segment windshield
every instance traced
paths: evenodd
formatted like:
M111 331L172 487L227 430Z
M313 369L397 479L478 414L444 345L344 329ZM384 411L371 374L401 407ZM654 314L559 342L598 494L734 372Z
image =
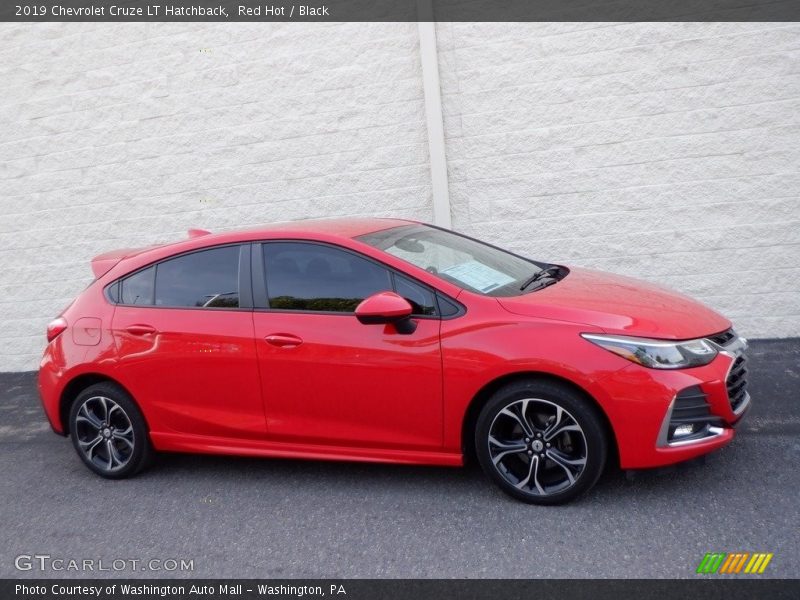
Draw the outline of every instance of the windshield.
M458 286L480 294L499 297L521 295L520 287L545 266L464 236L425 225L416 224L388 229L361 236L356 239L404 260Z

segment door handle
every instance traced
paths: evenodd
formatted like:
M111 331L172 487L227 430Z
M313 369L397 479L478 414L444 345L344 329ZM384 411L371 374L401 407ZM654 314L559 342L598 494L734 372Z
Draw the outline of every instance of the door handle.
M279 347L295 347L302 344L302 339L296 336L287 334L270 334L265 337L265 341L271 345Z
M131 334L139 336L153 334L157 333L157 330L153 327L149 325L143 324L136 324L126 327L124 330Z

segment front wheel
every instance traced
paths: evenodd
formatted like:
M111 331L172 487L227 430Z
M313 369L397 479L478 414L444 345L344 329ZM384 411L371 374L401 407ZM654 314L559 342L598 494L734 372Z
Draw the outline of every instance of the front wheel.
M530 380L510 384L495 392L483 408L478 418L475 434L476 453L483 470L503 491L522 501L535 504L560 504L570 500L591 488L597 481L605 465L608 445L604 426L596 408L589 400L567 386L549 381Z
M152 451L144 418L135 403L121 387L109 382L92 385L79 394L71 408L69 418L69 428L74 448L86 466L100 476L112 479L121 479L135 474L149 463Z

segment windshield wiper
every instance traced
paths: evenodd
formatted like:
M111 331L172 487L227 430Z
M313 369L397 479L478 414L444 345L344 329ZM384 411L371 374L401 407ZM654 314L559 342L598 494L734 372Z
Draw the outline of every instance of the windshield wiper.
M555 278L559 273L562 268L558 265L551 265L540 270L522 284L519 290L523 291L532 284L547 278L554 280L546 285L557 282Z

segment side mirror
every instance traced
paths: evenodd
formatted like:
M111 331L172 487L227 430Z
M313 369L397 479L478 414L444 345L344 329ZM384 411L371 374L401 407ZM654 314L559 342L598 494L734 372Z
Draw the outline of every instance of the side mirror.
M394 324L399 333L411 333L416 329L416 325L410 318L413 309L410 303L396 293L387 291L375 294L363 300L355 309L356 318L363 324Z

